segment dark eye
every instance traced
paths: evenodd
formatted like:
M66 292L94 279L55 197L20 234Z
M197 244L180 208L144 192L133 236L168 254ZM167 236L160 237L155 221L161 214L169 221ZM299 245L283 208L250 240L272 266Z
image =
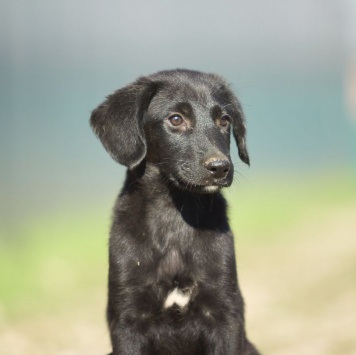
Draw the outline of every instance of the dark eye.
M223 115L220 119L220 126L226 127L230 122L230 120L231 120L229 115Z
M169 117L169 122L174 126L178 126L182 124L183 124L184 121L183 118L179 115L176 114Z

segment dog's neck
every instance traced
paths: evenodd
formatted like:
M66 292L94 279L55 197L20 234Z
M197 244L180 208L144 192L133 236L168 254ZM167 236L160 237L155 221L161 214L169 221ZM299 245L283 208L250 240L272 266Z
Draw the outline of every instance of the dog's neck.
M225 231L229 230L226 214L226 201L220 192L210 193L198 193L185 190L175 186L164 177L156 166L148 164L140 164L137 168L127 171L125 185L121 197L127 194L137 197L134 199L143 206L150 205L156 212L166 215L170 213L174 216L178 213L187 224L195 228L210 229Z

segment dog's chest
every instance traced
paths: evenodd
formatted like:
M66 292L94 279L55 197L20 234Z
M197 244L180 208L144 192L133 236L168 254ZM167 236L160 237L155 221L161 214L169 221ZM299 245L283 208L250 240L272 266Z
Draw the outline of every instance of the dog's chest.
M203 271L201 253L201 243L195 230L178 218L161 218L161 223L159 227L155 224L147 223L145 231L141 235L141 242L135 252L135 260L126 259L135 269L135 274L141 281L140 286L144 292L161 311L172 309L186 310L194 299L198 290L198 285ZM176 217L173 210L169 217Z
M145 315L153 317L165 314L193 314L203 313L211 316L215 301L219 297L220 291L219 283L224 265L220 244L225 237L217 230L207 228L203 225L190 225L184 217L183 212L186 208L175 208L168 202L163 205L162 200L160 204L151 203L149 210L139 214L134 212L137 223L130 223L129 233L118 233L118 240L122 240L121 244L124 248L118 248L121 255L121 279L120 283L128 289L132 285L138 300L132 299L133 303L143 305ZM193 210L189 217L194 216L194 221L201 221L204 216L200 215ZM133 239L136 247L127 249Z
M179 308L182 310L187 308L198 292L199 273L196 272L198 266L194 260L192 250L180 248L174 244L169 246L166 252L162 256L158 264L157 271L157 285L158 283L157 293L164 309L169 309L172 307Z

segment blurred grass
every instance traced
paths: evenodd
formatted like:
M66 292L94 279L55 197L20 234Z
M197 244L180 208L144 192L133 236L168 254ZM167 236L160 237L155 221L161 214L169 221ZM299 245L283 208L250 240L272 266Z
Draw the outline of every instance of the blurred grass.
M107 272L106 259L110 212L101 215L90 211L85 213L77 210L71 214L65 213L48 216L43 216L21 226L21 230L25 233L25 239L20 236L14 238L14 242L4 241L4 238L0 238L0 297L0 317L10 318L29 315L35 312L57 311L71 303L74 297L80 298L85 291L101 284L105 291L106 276Z
M347 204L356 202L356 172L350 171L346 173L334 173L326 172L309 175L304 174L278 177L274 176L259 177L257 181L242 182L241 188L232 187L233 193L228 190L225 194L231 210L229 214L231 227L237 236L243 239L248 238L249 241L265 242L269 243L276 238L274 231L286 228L290 228L307 220L321 215L332 208L336 209Z
M106 206L101 212L75 208L69 212L58 213L34 218L29 222L19 222L21 234L10 241L4 237L5 231L0 229L0 319L13 319L30 316L35 313L57 312L92 290L100 288L104 294L106 287L107 263L107 244L110 221L110 206ZM352 172L343 174L318 174L313 176L285 177L278 178L267 176L251 182L247 185L233 187L225 193L230 205L230 218L232 227L239 240L249 243L259 242L272 243L276 242L275 231L290 227L330 210L356 201L356 175Z

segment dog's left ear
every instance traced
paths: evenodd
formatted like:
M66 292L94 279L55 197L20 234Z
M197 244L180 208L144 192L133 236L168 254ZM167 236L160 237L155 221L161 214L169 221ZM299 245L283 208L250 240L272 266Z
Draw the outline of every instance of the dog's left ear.
M250 161L247 149L246 142L246 129L244 116L243 111L241 105L237 102L236 106L234 108L234 116L232 120L232 125L234 138L235 138L238 149L239 156L242 161L248 165L250 165Z
M225 107L232 119L231 126L232 124L233 133L238 149L238 153L241 160L248 165L250 165L250 161L247 149L246 142L246 130L244 114L241 105L239 101L230 88L228 83L222 78L214 75L214 79L217 80L218 84L213 90L213 94L217 100L219 102Z

